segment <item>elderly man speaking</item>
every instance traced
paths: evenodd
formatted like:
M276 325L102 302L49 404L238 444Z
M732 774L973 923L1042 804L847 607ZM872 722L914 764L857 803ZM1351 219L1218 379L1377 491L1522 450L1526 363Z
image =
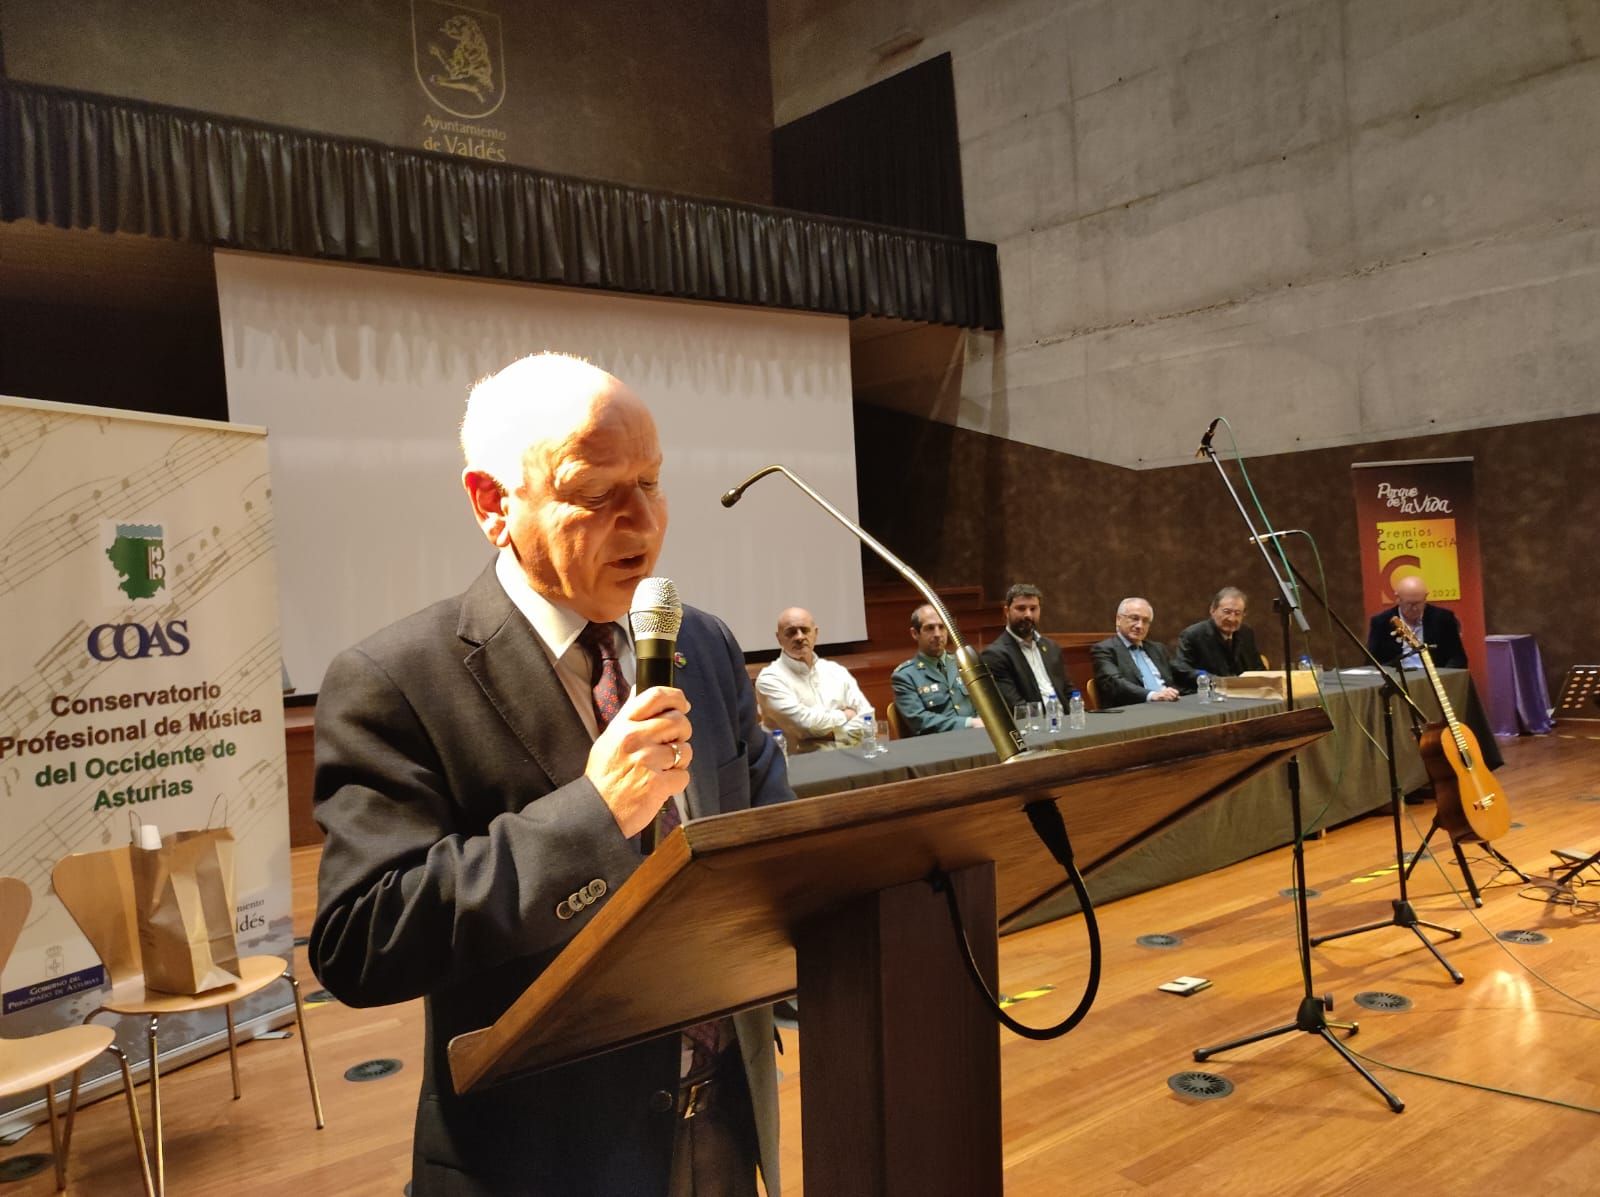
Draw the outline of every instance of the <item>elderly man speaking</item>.
M404 619L337 657L322 682L317 715L315 814L326 834L309 956L321 981L345 1003L362 1007L425 998L427 1038L413 1150L413 1194L526 1194L754 1195L757 1165L776 1194L776 1084L770 1011L744 1013L460 1097L452 1089L446 1055L450 1038L493 1022L640 866L639 833L657 817L708 815L791 798L781 757L761 730L739 647L720 620L685 607L676 686L629 694L634 656L623 622L636 584L653 571L668 525L656 428L647 407L617 378L574 358L542 353L516 362L472 388L461 433L466 498L496 557L465 592Z

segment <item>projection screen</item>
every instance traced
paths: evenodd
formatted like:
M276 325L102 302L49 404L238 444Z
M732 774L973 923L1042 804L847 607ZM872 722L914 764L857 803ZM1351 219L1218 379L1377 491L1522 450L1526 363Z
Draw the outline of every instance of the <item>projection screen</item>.
M469 384L524 354L548 348L581 355L628 382L652 408L660 431L671 525L657 572L674 579L686 601L724 617L747 649L772 647L776 613L790 604L809 607L830 643L865 638L861 567L857 543L783 479L766 479L730 511L717 502L723 490L765 464L781 461L854 517L856 498L848 327L843 317L646 298L220 252L216 262L230 418L268 427L285 662L293 686L315 692L331 656L393 620L465 588L493 556L460 488L459 418Z

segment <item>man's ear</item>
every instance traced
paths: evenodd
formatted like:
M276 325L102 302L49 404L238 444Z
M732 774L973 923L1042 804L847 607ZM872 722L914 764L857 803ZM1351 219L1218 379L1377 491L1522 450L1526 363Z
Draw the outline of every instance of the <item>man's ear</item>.
M462 480L477 521L491 544L499 549L510 545L506 490L487 472L468 468L463 471Z

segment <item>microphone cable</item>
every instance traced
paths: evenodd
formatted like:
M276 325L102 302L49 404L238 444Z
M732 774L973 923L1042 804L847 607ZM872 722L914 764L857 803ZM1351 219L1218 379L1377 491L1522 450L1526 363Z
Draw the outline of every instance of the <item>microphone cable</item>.
M1081 1023L1097 996L1102 968L1102 946L1099 928L1092 901L1083 878L1075 863L1064 821L1054 800L1042 799L1027 804L1024 809L1037 835L1064 870L1078 898L1084 918L1089 946L1089 970L1083 993L1075 1009L1062 1021L1052 1026L1037 1028L1019 1022L1004 1009L983 978L966 933L955 889L947 873L937 869L928 880L935 891L944 893L967 974L997 1021L1020 1037L1036 1041L1048 1041L1061 1037Z

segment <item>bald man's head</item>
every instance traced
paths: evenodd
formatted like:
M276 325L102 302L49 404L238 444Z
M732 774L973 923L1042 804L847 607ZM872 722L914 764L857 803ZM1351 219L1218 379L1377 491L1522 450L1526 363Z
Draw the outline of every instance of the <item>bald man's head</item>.
M1419 575L1408 575L1395 583L1395 591L1399 613L1409 624L1415 625L1421 620L1424 613L1429 592L1424 579Z
M777 639L784 654L792 659L811 665L815 663L815 653L818 631L811 613L803 608L793 607L781 612L777 622Z
M552 353L523 358L473 386L460 436L466 461L462 479L481 527L495 547L512 552L534 590L553 603L599 623L619 619L627 610L635 585L655 568L667 526L666 502L660 488L661 455L654 422L647 408L620 380L582 360Z

